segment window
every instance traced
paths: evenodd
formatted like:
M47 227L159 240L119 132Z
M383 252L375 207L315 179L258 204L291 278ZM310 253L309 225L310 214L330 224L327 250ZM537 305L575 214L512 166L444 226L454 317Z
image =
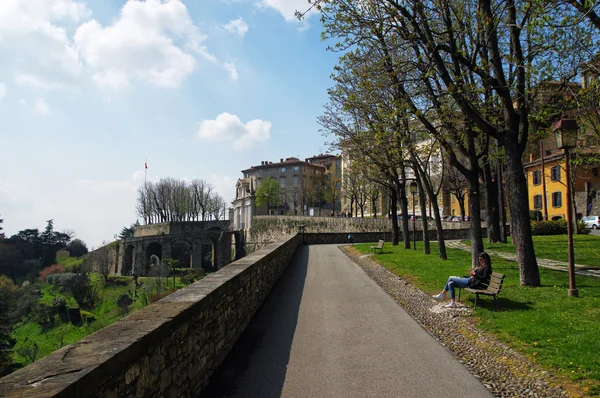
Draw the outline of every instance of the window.
M453 193L451 196L452 199L451 200L452 203L455 203L456 197Z
M285 178L281 177L279 180L279 183L281 188L285 188Z
M553 193L552 194L552 206L556 208L557 207L561 207L562 205L562 193L560 192L555 192Z
M542 195L535 195L533 198L533 208L537 210L542 209Z
M538 171L533 171L533 184L536 185L540 185L541 183L541 171L537 170Z
M299 177L297 176L293 176L293 186L298 186L299 184Z
M599 169L598 167L594 167L593 169L592 167L592 174L594 177L598 177L599 175Z
M560 181L561 179L561 173L560 166L555 166L551 168L551 180L554 181Z
M281 173L286 173L287 169L286 171L286 167L283 167L280 169Z
M293 166L292 169L293 172L298 172L300 171L300 167L298 166Z

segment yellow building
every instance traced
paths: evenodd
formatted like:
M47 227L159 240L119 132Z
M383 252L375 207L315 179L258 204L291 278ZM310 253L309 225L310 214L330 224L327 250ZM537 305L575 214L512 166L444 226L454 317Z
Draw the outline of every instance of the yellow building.
M530 210L538 210L542 213L542 217L551 220L555 219L566 218L566 194L567 193L565 159L563 151L557 149L553 138L548 138L533 144L529 156L529 162L523 164L527 179ZM578 218L598 212L598 205L595 199L596 193L600 187L599 170L597 166L579 166L571 165L571 172L575 179L574 186L574 205Z

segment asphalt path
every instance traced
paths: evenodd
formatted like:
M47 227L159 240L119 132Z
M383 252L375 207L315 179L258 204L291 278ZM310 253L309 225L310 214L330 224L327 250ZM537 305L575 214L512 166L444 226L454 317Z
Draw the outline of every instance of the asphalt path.
M415 397L421 398L449 396L468 397L492 397L489 392L461 363L423 329L386 293L334 245L301 246L292 262L230 354L212 378L208 387L202 391L201 397Z

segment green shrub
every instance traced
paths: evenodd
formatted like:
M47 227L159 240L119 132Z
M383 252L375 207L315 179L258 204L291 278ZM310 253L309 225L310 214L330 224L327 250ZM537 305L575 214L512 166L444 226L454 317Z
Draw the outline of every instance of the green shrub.
M199 270L187 270L180 278L182 284L187 286L203 278L204 274L202 270L198 269Z
M529 217L531 221L539 222L540 221L543 219L542 214L543 213L539 210L530 210L529 213Z
M567 223L565 219L561 219L556 221L541 221L532 223L532 235L561 235L567 233Z
M578 220L577 223L577 234L590 234L591 232L591 231L587 226L587 225L584 221L580 220Z
M560 235L567 234L567 221L564 219L560 219L556 221L546 221L532 222L532 235ZM576 233L581 234L589 234L590 232L586 225L583 221L579 220L577 223L577 229Z
M75 277L76 279L77 274L71 273L63 273L61 274L55 274L48 276L47 281L51 284L60 288L65 288Z
M63 296L57 296L52 299L52 305L60 317L62 322L68 322L69 320L67 308L67 301L65 297Z
M54 321L55 310L53 307L43 304L38 304L33 307L32 312L32 320L40 325L44 330L52 326Z
M93 285L92 281L90 279L88 274L72 274L73 276L69 277L65 284L61 286L63 290L71 295L82 309L89 309L94 308L99 301L99 291L97 287Z
M87 311L81 310L80 313L84 323L88 324L88 325L95 321L96 320L96 316L92 313Z
M123 313L128 314L129 312L129 307L134 301L129 294L121 294L117 300L117 304L122 311Z

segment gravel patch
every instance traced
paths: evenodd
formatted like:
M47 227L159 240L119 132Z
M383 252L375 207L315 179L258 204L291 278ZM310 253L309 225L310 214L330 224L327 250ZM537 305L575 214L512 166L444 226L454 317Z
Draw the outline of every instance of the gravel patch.
M447 309L443 307L446 303L440 303L375 262L371 260L372 255L361 255L348 247L340 246L342 251L364 270L364 272L389 294L427 331L443 345L449 349L486 387L495 397L567 397L568 395L561 387L556 385L556 379L520 353L512 349L491 334L477 328L466 316L471 314L472 309L461 304L455 309Z

